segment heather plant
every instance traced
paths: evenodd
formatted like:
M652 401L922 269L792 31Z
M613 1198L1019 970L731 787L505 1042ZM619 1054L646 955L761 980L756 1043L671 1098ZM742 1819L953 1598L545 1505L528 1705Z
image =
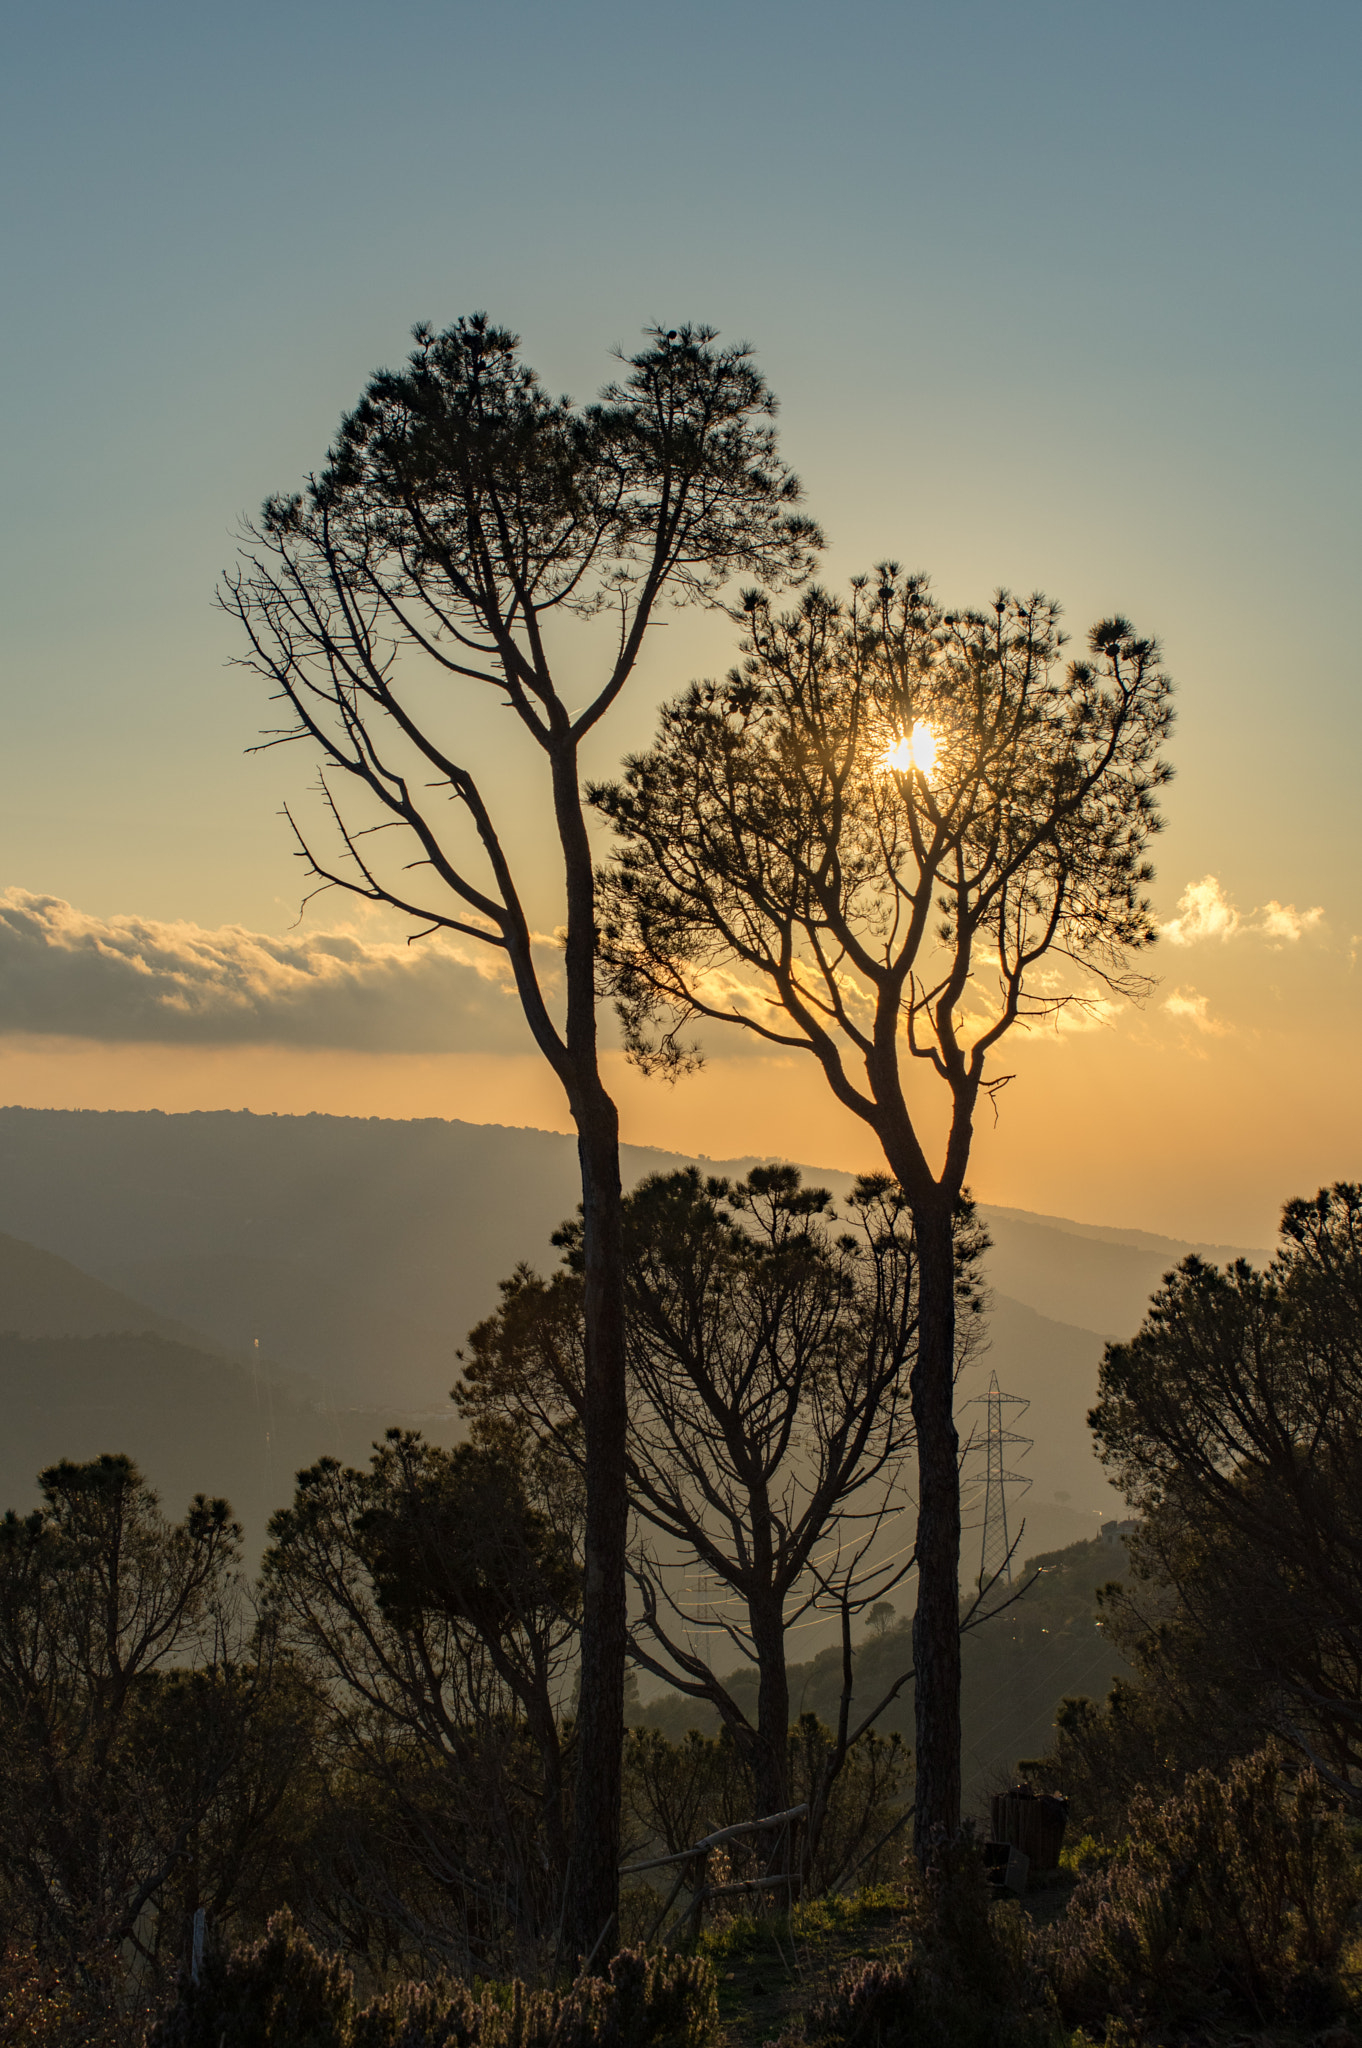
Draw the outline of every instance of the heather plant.
M701 2048L718 2025L714 1972L705 1959L625 1949L612 1960L605 1978L584 1978L565 1993L529 1989L520 1983L487 1987L478 1994L459 1981L404 1986L366 2006L356 2017L349 2048Z
M355 2020L351 2038L352 2048L467 2048L478 2040L482 2013L481 1999L461 1979L442 1979L434 1982L405 1984L368 2004Z
M1038 1936L1036 1945L1066 2018L1102 2025L1111 2014L1183 2025L1221 2015L1315 2025L1343 2003L1338 1973L1349 1922L1362 1896L1362 1861L1335 1798L1312 1769L1288 1774L1281 1754L1271 1743L1218 1777L1208 1770L1192 1776L1178 1795L1160 1804L1138 1798L1131 1807L1129 1842L1106 1866L1081 1879L1066 1915Z
M199 1985L184 1985L179 2002L151 2036L150 2048L703 2048L718 2024L714 1971L706 1959L625 1949L613 1958L604 1977L584 1977L566 1991L528 1987L520 1980L474 1988L457 1979L402 1984L357 2009L351 1974L338 1958L323 1956L286 1912L275 1915L264 1938L225 1957L208 1957Z
M264 1936L225 1955L210 1950L205 1957L199 1984L184 1984L179 2001L152 2032L149 2048L349 2048L353 2007L353 1977L340 1958L319 1953L285 1908L271 1918Z

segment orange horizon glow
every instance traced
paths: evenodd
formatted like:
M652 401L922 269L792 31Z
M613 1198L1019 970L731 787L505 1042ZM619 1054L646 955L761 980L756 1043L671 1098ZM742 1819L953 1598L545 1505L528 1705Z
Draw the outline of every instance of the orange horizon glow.
M1267 1247L1284 1200L1340 1178L1357 1178L1362 1161L1362 1112L1340 1105L1325 1059L1308 1068L1282 1060L1276 1093L1247 1121L1241 1111L1259 1076L1263 1047L1221 1039L1209 1061L1188 1036L1174 1037L1135 1014L1125 1028L1076 1034L1036 1033L1013 1044L1014 1080L1000 1097L996 1124L986 1107L978 1117L968 1183L979 1200L1097 1224L1152 1230L1189 1241ZM380 1054L270 1046L194 1047L0 1038L0 1103L35 1108L180 1112L229 1109L268 1114L442 1119L570 1133L566 1104L550 1071L536 1053ZM616 1052L604 1059L626 1143L695 1158L784 1157L824 1170L882 1171L884 1161L868 1128L836 1104L813 1062L794 1055L713 1057L699 1074L672 1085L644 1078ZM943 1103L924 1075L914 1110L931 1155L941 1145Z

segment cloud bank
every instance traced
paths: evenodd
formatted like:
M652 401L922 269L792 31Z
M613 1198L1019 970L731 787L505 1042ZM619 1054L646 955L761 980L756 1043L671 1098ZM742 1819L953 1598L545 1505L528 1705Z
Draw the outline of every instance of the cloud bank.
M502 957L489 947L484 960L437 938L414 944L366 940L347 930L316 931L276 938L229 925L212 931L189 923L160 923L127 915L99 920L58 899L12 888L0 893L0 1032L193 1045L263 1043L392 1052L521 1051L530 1044L517 1002L502 979Z
M1321 923L1324 913L1321 905L1299 913L1293 904L1284 905L1273 899L1245 917L1236 909L1214 875L1206 875L1202 880L1188 884L1179 900L1178 915L1161 927L1163 937L1170 943L1184 948L1210 939L1226 942L1240 936L1257 936L1276 943L1294 943Z

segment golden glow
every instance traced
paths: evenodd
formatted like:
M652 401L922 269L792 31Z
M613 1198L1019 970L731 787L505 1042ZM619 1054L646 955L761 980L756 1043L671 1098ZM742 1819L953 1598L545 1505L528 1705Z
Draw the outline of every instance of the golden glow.
M1302 1049L1291 1088L1264 1091L1267 1054L1251 1030L1210 1039L1179 1016L1150 1006L1111 1030L1034 1032L1014 1045L1015 1097L998 1125L982 1118L971 1166L971 1182L981 1201L1127 1224L1132 1216L1169 1235L1252 1247L1271 1245L1283 1188L1317 1188L1362 1152L1362 1101L1356 1088L1340 1093L1336 1078L1353 1052L1355 1032L1347 1016L1330 1025L1322 1047L1299 1032L1276 1042ZM56 1109L193 1111L247 1108L259 1114L441 1118L570 1132L570 1120L560 1088L539 1053L379 1054L310 1047L165 1045L0 1034L0 1102ZM605 1082L618 1103L628 1144L725 1161L746 1156L793 1157L820 1166L855 1173L883 1170L883 1156L867 1126L837 1102L813 1062L790 1052L726 1055L716 1029L712 1057L701 1072L675 1089L661 1089L613 1050L604 1053ZM930 1157L946 1144L949 1090L920 1086L916 1105ZM1267 1104L1258 1122L1245 1123L1241 1105L1251 1089ZM1074 1119L1075 1101L1103 1102L1102 1118ZM1167 1103L1167 1125L1148 1117L1147 1104L1156 1098Z
M917 720L910 733L903 736L881 756L880 766L884 769L907 773L916 769L926 777L930 776L935 766L939 743L934 729L927 721Z

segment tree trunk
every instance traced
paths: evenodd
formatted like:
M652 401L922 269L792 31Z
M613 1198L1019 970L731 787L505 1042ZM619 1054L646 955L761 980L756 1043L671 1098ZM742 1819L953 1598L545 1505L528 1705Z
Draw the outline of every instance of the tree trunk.
M916 1427L918 1468L918 1597L913 1627L916 1759L914 1844L919 1863L927 1863L934 1842L959 1830L961 1801L959 1592L960 1500L957 1434L954 1421L954 1355L955 1283L951 1204L944 1197L940 1204L922 1205L915 1214L919 1259L919 1349L911 1380L912 1411Z
M617 1926L622 1777L623 1699L627 1630L625 1567L628 1512L626 1478L626 1395L623 1274L623 1223L616 1109L599 1083L588 1092L577 1113L584 1220L584 1302L586 1369L583 1412L586 1492L583 1595L572 1867L567 1920L577 1955L596 1969L619 1947Z
M564 953L566 990L566 1057L560 1069L577 1129L583 1212L585 1374L583 1421L586 1502L572 1864L565 1924L583 1966L597 1972L618 1948L619 1855L622 1787L623 1698L627 1637L626 1551L628 1520L626 1441L627 1419L623 1217L617 1109L600 1078L596 1015L594 874L580 791L575 743L561 705L555 705L551 759L555 817L564 859L567 917Z
M559 1723L547 1685L536 1686L526 1705L526 1718L540 1758L541 1810L543 1817L551 1893L549 1901L552 1925L558 1925L570 1867L563 1760ZM547 1920L535 1930L544 1933Z
M789 1802L789 1694L781 1604L754 1603L748 1611L759 1672L756 1753L754 1759L755 1818L787 1810Z

